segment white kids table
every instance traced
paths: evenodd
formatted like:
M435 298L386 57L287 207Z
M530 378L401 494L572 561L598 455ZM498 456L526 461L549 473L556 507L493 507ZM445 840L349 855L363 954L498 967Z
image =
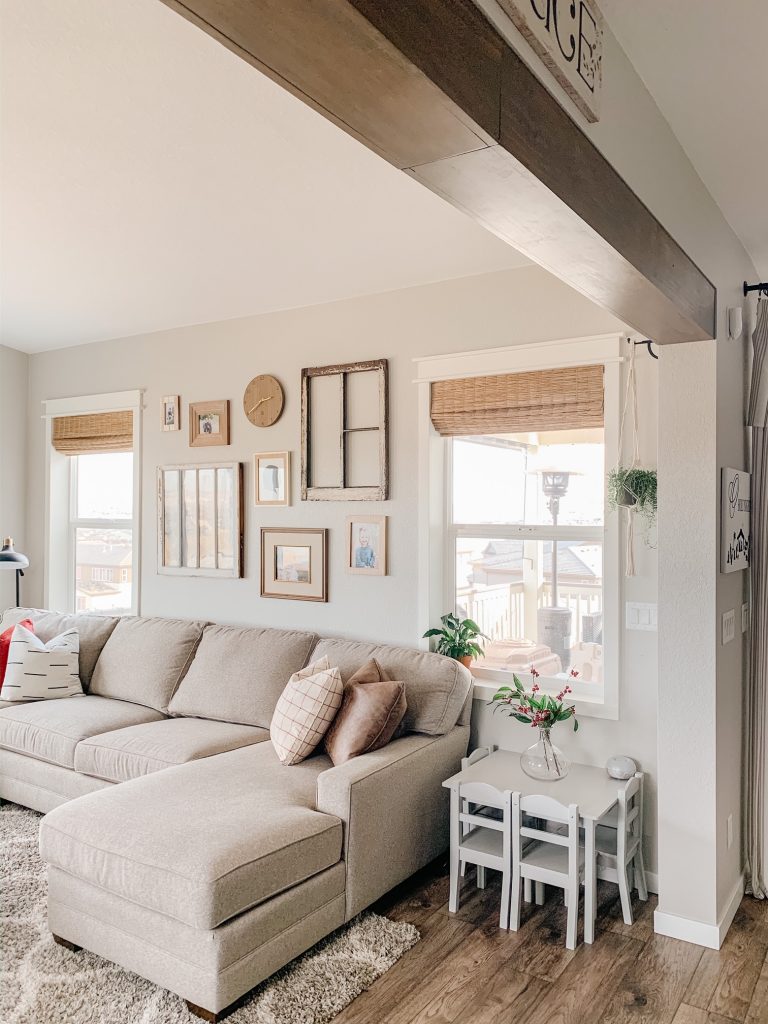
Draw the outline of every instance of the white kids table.
M593 943L596 911L597 859L595 849L595 832L598 822L617 804L619 791L625 787L626 782L609 777L604 769L572 762L566 778L550 782L532 779L524 773L520 765L520 754L516 752L497 750L442 782L447 789L456 789L460 783L476 782L485 783L499 791L500 797L498 806L502 806L501 795L505 790L518 791L522 796L548 795L565 805L577 804L585 835L585 874L584 943Z

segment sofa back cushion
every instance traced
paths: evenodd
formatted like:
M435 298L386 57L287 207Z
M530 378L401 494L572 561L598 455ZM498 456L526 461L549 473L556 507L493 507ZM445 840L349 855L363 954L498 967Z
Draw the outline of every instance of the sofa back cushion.
M120 619L104 647L91 680L90 693L146 706L166 714L172 696L191 663L204 628L205 622L149 617L126 616Z
M3 614L0 626L16 624L23 619L29 619L33 622L34 634L47 643L55 637L74 628L78 630L80 642L79 671L84 690L88 692L95 667L104 646L118 622L118 617L92 614L65 614L39 609L24 608L9 610Z
M279 698L292 675L306 665L310 653L318 638L316 634L287 630L231 627L211 624L206 626L192 663L170 704L169 711L174 716L197 717L259 727L268 729Z
M338 665L345 683L371 659L375 658L389 679L401 681L405 684L407 708L398 733L415 732L431 735L441 735L451 730L457 723L472 686L472 678L468 670L456 662L437 654L386 645L337 639L320 639L311 654L312 661L327 656L332 665Z

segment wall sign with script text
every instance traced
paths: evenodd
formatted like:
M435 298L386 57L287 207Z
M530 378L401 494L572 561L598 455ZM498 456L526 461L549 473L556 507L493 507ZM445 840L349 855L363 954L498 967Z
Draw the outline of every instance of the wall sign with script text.
M750 473L725 467L721 470L721 572L726 573L747 569L750 563L751 533L750 535L751 489Z
M588 121L593 123L599 120L602 79L603 18L594 0L499 0L500 5L551 73L565 90Z

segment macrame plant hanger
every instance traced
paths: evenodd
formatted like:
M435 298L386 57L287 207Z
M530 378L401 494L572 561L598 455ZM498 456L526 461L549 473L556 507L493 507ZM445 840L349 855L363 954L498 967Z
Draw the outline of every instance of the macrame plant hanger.
M627 375L619 438L616 469L620 468L623 452L625 425L628 409L631 409L632 427L632 459L629 469L639 468L639 460L637 393L635 370L635 345L630 343L629 365ZM624 510L626 515L626 538L625 573L627 577L635 576L634 542L635 506L626 506Z

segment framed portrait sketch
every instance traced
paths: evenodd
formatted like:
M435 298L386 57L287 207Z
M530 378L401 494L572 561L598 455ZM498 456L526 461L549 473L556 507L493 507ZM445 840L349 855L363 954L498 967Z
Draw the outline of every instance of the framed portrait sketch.
M159 574L240 578L243 574L243 464L235 463L174 465L158 468L158 570Z
M269 528L261 527L261 596L266 597L327 602L327 530L323 528Z
M163 431L178 431L180 428L180 396L176 395L163 396L162 403L162 427Z
M230 441L229 424L229 400L190 403L189 409L190 431L189 447L229 445Z
M257 453L253 455L254 467L254 501L256 505L288 506L291 502L290 491L290 485L291 459L290 452L275 452L271 453Z
M346 523L347 547L347 571L354 574L369 575L387 575L387 517L382 515L378 516L361 516L348 516Z

